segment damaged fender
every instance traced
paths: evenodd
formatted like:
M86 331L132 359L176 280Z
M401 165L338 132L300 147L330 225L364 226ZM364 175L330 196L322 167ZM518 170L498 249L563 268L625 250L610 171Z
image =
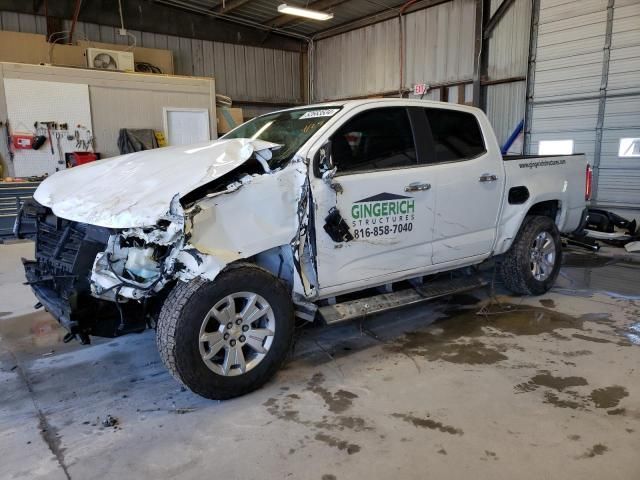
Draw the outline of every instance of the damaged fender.
M306 233L308 184L306 164L300 159L294 159L286 167L271 173L242 179L242 186L232 193L220 194L201 200L186 213L189 220L186 230L190 238L189 245L199 252L203 263L193 275L212 279L229 263L254 256L262 252L284 245L290 245L294 253L294 258L300 258L299 246L301 235Z
M315 269L309 260L311 254L307 240L308 204L309 191L306 165L302 159L296 158L283 168L261 174L247 175L228 185L226 189L206 196L184 210L177 194L172 198L169 211L156 220L154 227L133 227L111 236L106 250L96 257L91 277L92 294L99 298L115 300L121 297L138 300L160 291L172 280L188 281L199 276L212 280L230 263L259 255L263 261L267 252L283 248L289 249L296 272L293 276L294 301L299 297L299 303L314 293Z

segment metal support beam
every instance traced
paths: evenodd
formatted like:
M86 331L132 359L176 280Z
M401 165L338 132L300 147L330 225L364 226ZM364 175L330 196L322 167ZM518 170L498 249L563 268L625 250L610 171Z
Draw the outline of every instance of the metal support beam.
M219 13L228 13L242 6L251 0L231 0L227 2L221 1L220 4L213 8L213 11Z
M127 29L198 39L258 46L299 52L306 48L306 40L293 33L286 33L272 30L266 38L264 30L259 30L256 26L232 23L231 19L208 9L188 8L187 4L179 0L154 0L129 0L122 2L125 24ZM108 26L119 27L120 23L117 0L94 0L83 2L79 21ZM39 15L44 15L43 5L34 10L32 2L21 0L0 0L0 10ZM73 14L73 1L48 1L48 16L69 19Z
M515 77L510 77L499 79L485 80L487 79L481 79L481 86L488 86L504 84L508 83L521 82L526 81L526 76L513 76Z
M305 19L295 16L283 14L275 17L265 22L268 25L275 27L281 27L296 21L301 21ZM346 2L347 0L317 0L317 1L310 3L303 8L306 8L321 11L331 8Z
M524 132L525 132L524 139L523 153L527 154L530 149L531 135L531 127L533 111L535 75L537 52L538 33L540 9L540 0L533 0L532 9L530 35L528 69L526 91L526 102Z
M482 20L483 24L482 33L482 45L480 55L480 72L479 107L486 112L487 108L487 99L486 101L487 88L483 88L483 83L488 77L490 49L490 41L484 34L487 25L490 19L491 5L491 0L483 0L483 16Z
M345 23L319 32L312 37L314 41L334 36L371 25L385 21L393 18L397 18L399 13L400 8L393 8L373 15ZM404 13L406 14L445 3L451 2L454 0L422 0L416 2L405 9Z
M474 53L473 88L473 102L476 107L483 108L484 100L482 85L482 79L486 76L488 64L488 42L484 37L483 32L489 18L490 8L490 0L475 0L475 30Z
M485 26L483 35L484 39L488 39L491 35L496 26L497 26L505 14L515 1L516 0L503 0L498 8L488 21Z
M601 157L604 122L607 94L612 38L615 0L608 0L607 9L607 19L603 54L599 102L596 126L596 133L593 166L592 193L592 201L597 204L599 172Z

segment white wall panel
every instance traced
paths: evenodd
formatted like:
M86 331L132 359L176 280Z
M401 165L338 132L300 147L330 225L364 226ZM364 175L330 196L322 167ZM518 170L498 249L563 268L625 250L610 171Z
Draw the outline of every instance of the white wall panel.
M42 119L51 119L74 126L81 125L89 131L93 131L88 85L80 84L7 78L4 81L7 115L11 121L15 132L25 131L30 134L34 124ZM35 176L46 174L50 175L65 168L64 152L75 151L75 141L67 141L66 134L57 140L55 132L51 134L52 142L47 141L39 150L28 149L15 151L13 161L14 175L22 177ZM83 138L88 138L85 130L83 130ZM42 98L47 98L48 102L43 102ZM62 157L62 164L58 163Z

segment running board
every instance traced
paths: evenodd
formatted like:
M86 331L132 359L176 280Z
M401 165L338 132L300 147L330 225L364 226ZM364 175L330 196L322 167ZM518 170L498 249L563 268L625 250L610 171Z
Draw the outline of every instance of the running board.
M480 288L489 284L477 276L447 280L433 281L412 288L390 293L385 293L365 298L319 307L318 312L327 324L334 324L371 314L379 313L432 300L438 298Z

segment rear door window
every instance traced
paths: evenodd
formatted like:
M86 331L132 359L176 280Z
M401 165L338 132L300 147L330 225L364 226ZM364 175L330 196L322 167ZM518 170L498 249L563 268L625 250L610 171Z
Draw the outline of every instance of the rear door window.
M467 112L446 109L426 108L426 113L433 139L433 147L435 151L434 161L438 163L471 159L486 152L483 135L476 117L472 114Z
M370 170L380 170L413 166L417 165L416 150L411 126L406 108L402 107L388 107L369 110L355 116L344 124L332 137L332 155L338 173L353 173Z

